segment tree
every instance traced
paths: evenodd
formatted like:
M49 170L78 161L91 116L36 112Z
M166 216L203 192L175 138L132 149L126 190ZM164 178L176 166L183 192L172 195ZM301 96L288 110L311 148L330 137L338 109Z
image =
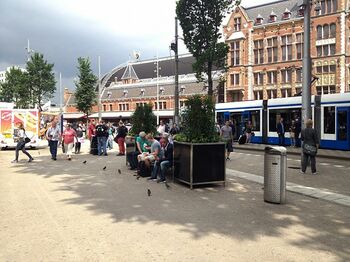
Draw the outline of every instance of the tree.
M79 80L75 82L76 88L75 94L75 98L77 105L78 110L84 113L88 116L91 111L93 105L96 104L96 95L95 88L96 90L97 77L92 73L90 62L88 58L78 57L78 67L79 75L78 73Z
M26 84L27 80L27 73L20 69L15 67L11 67L9 71L6 72L6 80L1 86L0 93L0 97L1 101L8 102L14 102L17 108L28 108L31 102L31 97L30 92L28 92Z
M224 42L219 43L218 41L221 36L220 30L223 18L234 5L240 4L240 1L235 1L235 3L231 0L178 0L176 8L176 13L183 31L184 41L185 44L196 60L193 66L197 78L200 82L204 80L204 75L206 75L208 79L208 94L211 98L213 94L213 88L212 73L213 67L222 68L226 69L227 59L228 47Z
M54 64L50 64L45 60L43 55L39 53L34 53L31 58L27 63L26 67L27 75L27 81L28 89L32 97L32 101L33 107L36 103L40 109L41 105L44 99L48 99L52 98L54 93L56 89L56 84L55 77L53 71Z
M155 133L156 131L156 122L157 118L156 117L152 111L152 105L150 104L147 104L143 105L138 105L136 109L131 117L132 127L131 131L134 135L138 135L140 133L139 132L143 131L147 133Z

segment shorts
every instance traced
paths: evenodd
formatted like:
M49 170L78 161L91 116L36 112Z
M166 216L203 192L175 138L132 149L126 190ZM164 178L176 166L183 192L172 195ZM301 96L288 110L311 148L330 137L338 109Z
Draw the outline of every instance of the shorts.
M152 162L155 161L155 156L151 154L147 153L143 153L138 156L140 156L140 160L143 161L145 161L147 159Z
M233 152L233 148L231 140L230 140L226 142L226 148L228 152Z

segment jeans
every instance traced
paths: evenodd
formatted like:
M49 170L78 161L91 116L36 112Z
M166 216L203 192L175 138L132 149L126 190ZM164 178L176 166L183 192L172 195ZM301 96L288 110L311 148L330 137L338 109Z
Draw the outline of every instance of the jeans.
M135 151L127 153L127 161L129 162L131 170L132 169L133 169L137 168L138 164L137 156L141 153L138 151Z
M48 142L49 142L50 151L52 158L56 158L57 157L57 153L58 141L49 140Z
M98 147L98 155L102 155L102 150L103 152L103 154L107 154L107 147L106 143L107 141L107 137L97 137Z
M284 146L285 144L285 135L283 134L278 134L279 140L279 146Z
M15 160L18 161L19 155L19 151L21 150L24 154L28 156L29 159L33 159L31 155L26 151L25 146L25 142L23 141L21 141L17 143L16 147L15 156Z
M152 179L156 179L158 174L159 166L159 162L157 161L155 161L154 164L151 176Z
M306 171L309 160L310 158L311 165L311 169L312 173L316 173L316 160L315 156L313 156L303 153L302 162L302 172L305 172Z
M171 167L171 165L170 161L166 160L164 162L163 160L160 164L161 174L160 176L161 180L166 180L165 174L166 174L167 169Z

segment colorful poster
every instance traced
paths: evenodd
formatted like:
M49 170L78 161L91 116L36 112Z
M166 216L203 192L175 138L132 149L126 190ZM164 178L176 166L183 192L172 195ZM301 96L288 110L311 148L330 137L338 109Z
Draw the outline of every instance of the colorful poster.
M0 111L1 117L1 134L12 136L12 111L10 110L2 110Z
M24 111L15 111L14 114L14 120L13 118L14 127L17 127L19 123L23 123L24 127L25 125L25 120L26 112Z
M27 111L26 118L26 131L30 131L34 133L37 133L38 117L37 111L33 111L35 110L31 111Z

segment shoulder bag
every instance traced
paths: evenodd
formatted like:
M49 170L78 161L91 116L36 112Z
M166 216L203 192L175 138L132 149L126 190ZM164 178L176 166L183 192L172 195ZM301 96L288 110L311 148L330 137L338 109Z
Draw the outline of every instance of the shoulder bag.
M303 153L313 156L315 156L317 153L317 148L318 147L314 146L304 143L303 146Z

